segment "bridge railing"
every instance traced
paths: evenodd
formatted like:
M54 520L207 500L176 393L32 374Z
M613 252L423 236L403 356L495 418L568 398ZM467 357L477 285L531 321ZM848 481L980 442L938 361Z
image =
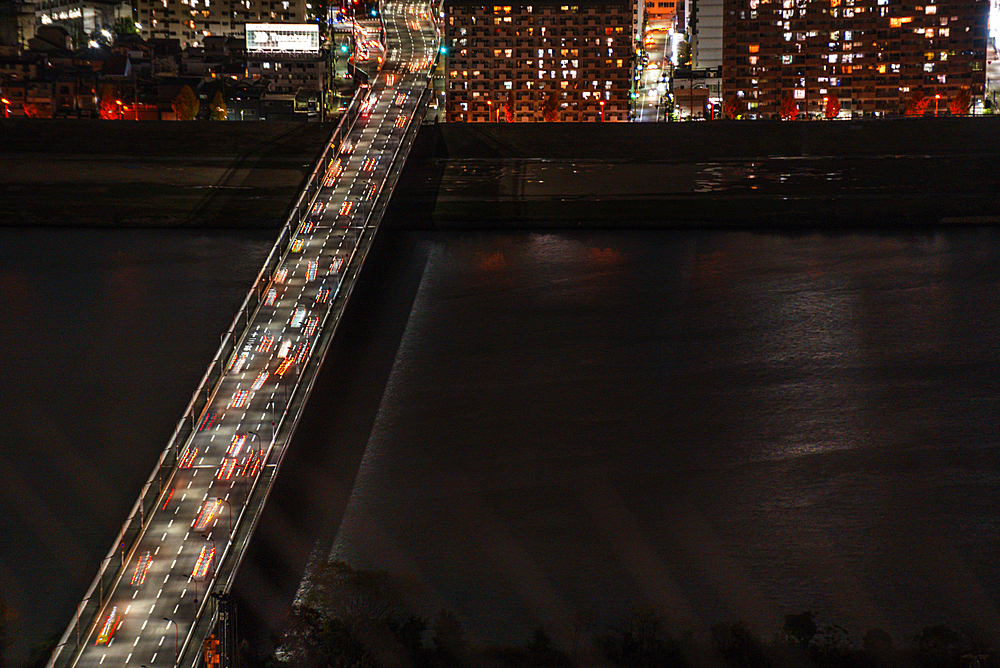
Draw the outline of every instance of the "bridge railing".
M196 668L201 665L202 659L198 643L209 635L217 625L219 608L213 605L209 615L202 614L213 595L228 594L236 575L242 555L236 564L227 561L236 544L248 540L250 530L243 537L227 544L219 561L220 569L206 589L207 594L202 601L197 621L188 631L181 646L178 665ZM402 165L397 159L401 153L406 157L417 133L408 129L407 134L396 148L390 161L391 167L386 179L376 195L375 204L366 217L364 224L366 228L371 224L379 221L394 190ZM416 119L423 117L433 96L433 75L439 55L434 59L428 74L425 87L421 92L412 116L413 124L409 127L420 126ZM263 461L273 464L275 470L267 482L263 483L264 471L254 479L249 496L253 499L259 484L266 484L260 504L264 503L270 494L276 472L287 450L280 450L277 462L270 462L275 443L273 439ZM293 416L283 413L275 431L280 434L285 430L286 421L291 423L293 429L300 419L306 405L300 401ZM331 298L323 314L319 330L325 332L327 323L337 300ZM309 395L318 375L318 370L306 380L305 396ZM234 532L238 534L248 507L243 506L237 519ZM310 347L301 366L305 368L317 351L318 347ZM302 374L296 374L295 382L290 394L289 405L298 390ZM345 267L354 266L354 254L345 261ZM348 298L353 288L352 281L343 300ZM361 263L368 252L364 250ZM340 294L339 285L334 294ZM341 286L344 280L342 273Z
M110 594L120 580L127 564L145 529L147 523L173 477L182 448L186 447L198 427L207 417L206 412L221 381L233 360L239 344L245 336L253 314L264 300L279 265L287 252L293 237L307 216L355 121L360 113L361 104L368 95L368 89L359 89L333 131L280 231L277 239L230 326L222 336L221 343L176 427L110 549L100 564L98 572L48 661L47 668L60 668L73 664L94 627L99 622Z

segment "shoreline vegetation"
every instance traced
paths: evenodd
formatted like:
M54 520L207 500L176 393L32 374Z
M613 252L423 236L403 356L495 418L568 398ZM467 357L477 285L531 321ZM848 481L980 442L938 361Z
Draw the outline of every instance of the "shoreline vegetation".
M467 639L459 619L447 609L425 616L418 613L421 593L411 578L375 570L355 569L344 562L332 561L314 568L285 625L272 638L273 648L254 650L245 642L240 645L240 665L250 668L540 668L544 667L671 668L996 668L998 660L995 634L981 628L932 625L919 630L908 645L896 646L890 634L877 626L866 630L856 639L842 626L824 620L811 610L789 613L770 638L759 635L743 620L723 620L705 629L684 628L671 621L670 611L641 609L624 612L612 624L599 625L583 616L557 632L539 625L522 646L478 645Z

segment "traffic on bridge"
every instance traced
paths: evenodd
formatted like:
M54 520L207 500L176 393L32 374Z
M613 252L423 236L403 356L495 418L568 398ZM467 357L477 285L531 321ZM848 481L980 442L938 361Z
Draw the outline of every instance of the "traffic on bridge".
M253 524L246 514L258 478L278 465L287 442L279 428L313 355L324 327L339 321L339 313L330 314L335 304L342 309L348 269L363 261L362 241L369 243L379 217L372 215L380 194L392 185L390 172L411 123L420 123L421 104L439 40L427 4L391 3L381 7L386 31L386 60L379 74L370 76L370 90L354 99L361 106L353 127L322 169L322 186L272 274L212 396L185 443L178 445L176 463L158 498L155 509L142 518L143 531L131 547L121 544L121 568L112 589L101 592L99 612L92 620L74 620L48 665L53 666L169 666L198 664L204 635L195 632L201 618L213 610L210 596L223 563L234 558L234 538L241 524Z

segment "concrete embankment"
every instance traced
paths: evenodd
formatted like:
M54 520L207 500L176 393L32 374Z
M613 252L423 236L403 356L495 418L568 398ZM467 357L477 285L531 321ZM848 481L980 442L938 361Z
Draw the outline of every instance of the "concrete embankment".
M745 226L795 227L804 225L845 226L969 224L1000 223L1000 117L843 122L714 122L648 125L630 124L448 124L424 125L385 220L394 227L419 229L486 228Z
M0 119L0 226L167 227L276 228L281 225L334 127L330 124L202 123Z
M419 229L490 228L745 226L758 227L916 225L1000 222L1000 116L981 118L906 119L856 122L714 122L671 124L443 124L423 126L384 220L392 227ZM24 225L273 228L281 224L333 127L316 124L123 122L16 120L0 120L0 226Z

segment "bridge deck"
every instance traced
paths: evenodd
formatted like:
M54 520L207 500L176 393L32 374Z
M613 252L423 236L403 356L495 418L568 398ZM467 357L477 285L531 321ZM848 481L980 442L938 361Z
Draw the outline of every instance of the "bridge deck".
M335 328L380 217L374 214L399 171L393 164L418 111L438 42L425 4L399 3L383 6L388 56L340 153L338 166L328 172L311 209L293 237L231 358L229 366L186 444L154 510L145 518L145 529L133 546L121 545L121 573L110 592L99 591L104 605L89 627L74 622L49 665L170 666L195 662L207 624L200 619L213 608L205 592L222 589L238 563L292 430L305 393L296 392L314 373L323 356L316 354Z

